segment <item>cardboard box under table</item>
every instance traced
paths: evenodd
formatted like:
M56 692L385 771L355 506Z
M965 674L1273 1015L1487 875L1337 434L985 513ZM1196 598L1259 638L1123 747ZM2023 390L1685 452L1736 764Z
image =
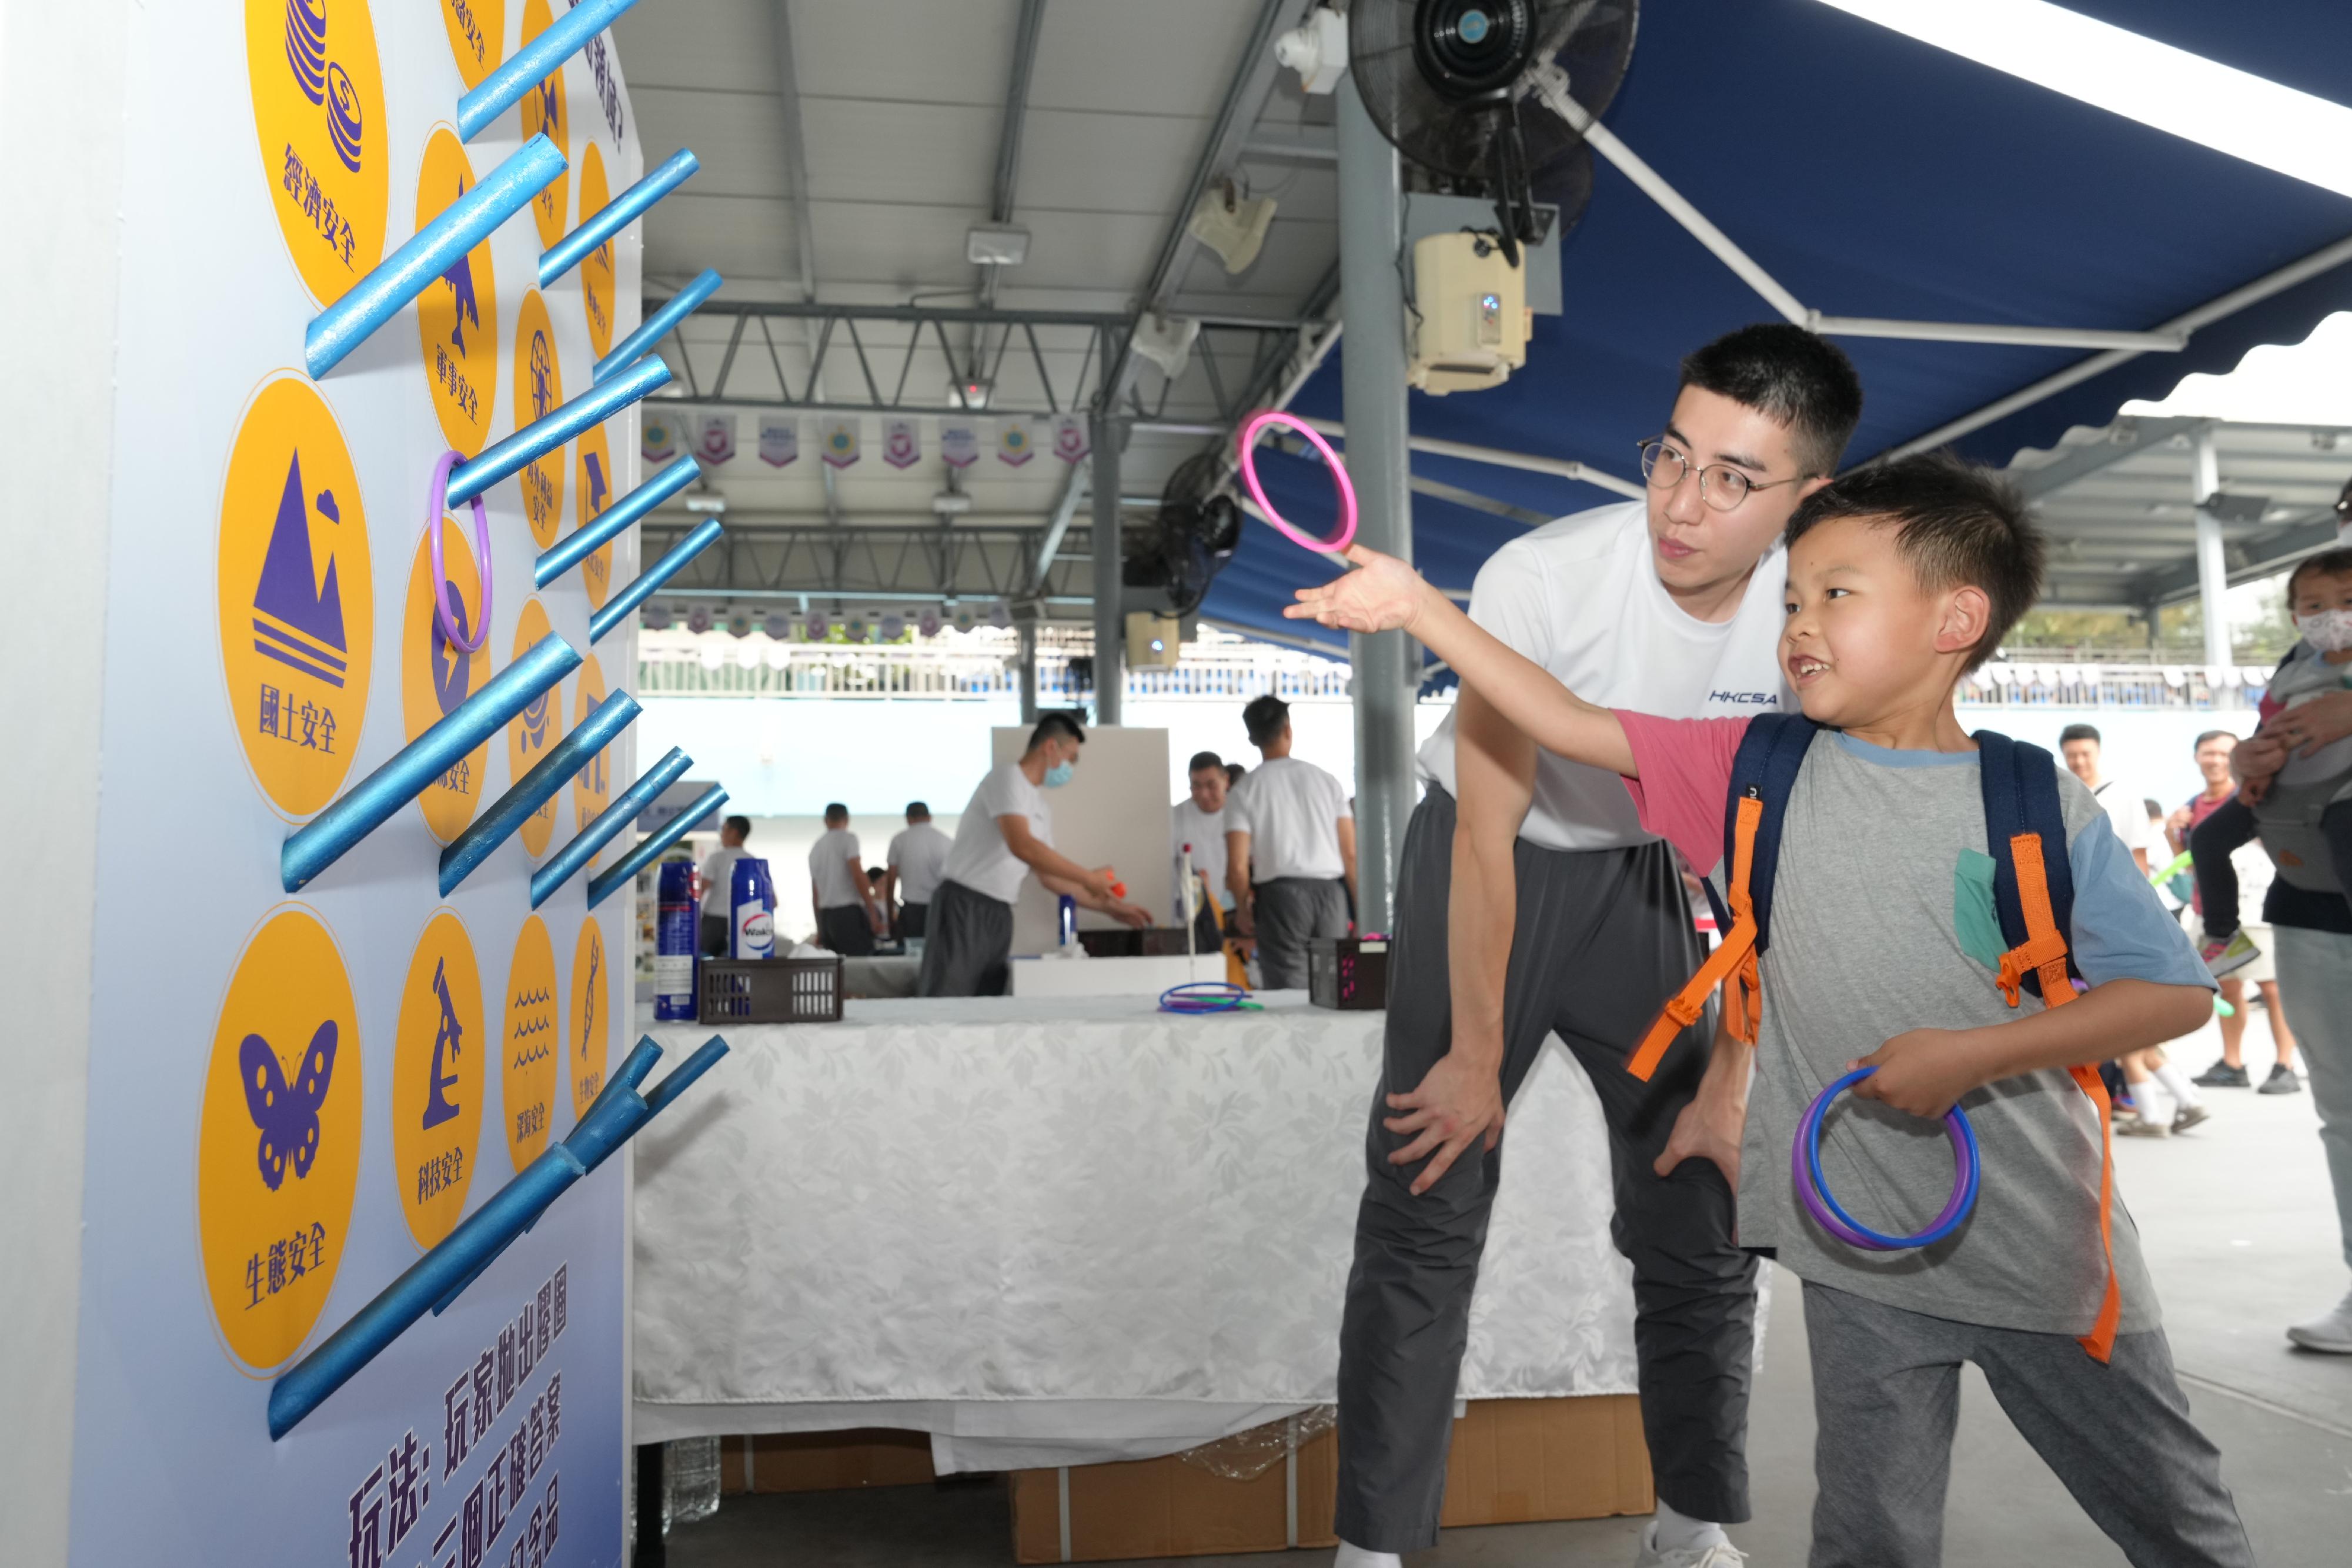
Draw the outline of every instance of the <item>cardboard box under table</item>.
M892 1428L927 1434L934 1471L1070 1469L1074 1531L1101 1485L1129 1489L1116 1512L1141 1517L1131 1482L1086 1469L1157 1460L1328 1402L1384 1015L1310 1009L1302 992L1275 993L1261 1011L1192 1018L1158 1012L1150 998L1022 998L848 1002L842 1022L730 1029L736 1064L689 1113L638 1139L635 1228L636 1440ZM1629 1269L1611 1243L1609 1145L1589 1082L1562 1051L1546 1051L1513 1103L1508 1172L1492 1218L1457 1393L1520 1421L1555 1400L1587 1422L1635 1387ZM1452 1487L1469 1509L1464 1465L1489 1464L1491 1494L1551 1495L1521 1472L1564 1440L1495 1437L1486 1461L1465 1427ZM1647 1476L1627 1480L1623 1416L1575 1451L1611 1455L1610 1510L1646 1506ZM665 1047L698 1042L693 1026L655 1028ZM1328 1527L1309 1479L1302 1529Z

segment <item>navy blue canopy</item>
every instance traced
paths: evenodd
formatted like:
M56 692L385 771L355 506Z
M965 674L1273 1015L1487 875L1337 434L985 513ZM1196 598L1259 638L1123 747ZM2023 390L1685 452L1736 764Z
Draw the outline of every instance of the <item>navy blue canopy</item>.
M2352 200L2096 109L1809 0L1653 0L1644 9L1633 68L1606 120L1620 136L1808 306L1832 315L2128 329L2149 329L2352 235ZM1613 168L1597 157L1590 211L1562 245L1563 315L1538 317L1526 366L1498 389L1439 398L1410 393L1413 434L1583 462L1631 478L1637 443L1663 424L1684 352L1742 323L1775 318L1767 304ZM2163 397L2186 373L2230 371L2253 345L2299 340L2327 313L2352 307L2352 266L2338 267L2197 331L2185 352L2144 354L1955 441L1962 455L1999 465L2076 426L2105 424L2129 399ZM2315 96L2346 99L2342 63L2352 58L2352 6L2336 0L2066 0L2071 8ZM1843 338L1867 397L1849 462L1902 444L2087 358L2090 351ZM1343 644L1336 635L1278 616L1293 588L1331 569L1255 522L1202 610L1217 620ZM1488 553L1521 530L1507 520L1418 494L1412 497L1416 560L1436 583L1465 588ZM1554 516L1619 498L1574 481L1414 454L1414 474ZM1265 454L1259 468L1286 517L1328 531L1334 508L1327 479L1313 460ZM1345 341L1292 404L1298 412L1338 420Z

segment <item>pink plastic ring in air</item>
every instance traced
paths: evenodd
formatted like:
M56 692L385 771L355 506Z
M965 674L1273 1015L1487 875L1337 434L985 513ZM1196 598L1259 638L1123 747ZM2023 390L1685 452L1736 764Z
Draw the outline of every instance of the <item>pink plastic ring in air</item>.
M1267 522L1299 546L1320 552L1337 554L1346 550L1356 536L1359 503L1344 463L1322 434L1299 418L1279 410L1262 410L1244 422L1238 435L1240 470L1251 497ZM1308 535L1284 519L1267 498L1255 471L1253 452L1258 434L1269 424L1280 423L1300 434L1320 455L1333 476L1339 505L1340 525L1336 534L1327 540Z
M470 641L465 636L447 596L448 586L440 526L446 509L447 482L454 466L464 458L452 449L437 460L429 489L426 519L437 616L446 639L461 652L470 653L483 647L489 621L492 598L492 567L486 505L479 494L471 499L471 507L481 591L481 603Z

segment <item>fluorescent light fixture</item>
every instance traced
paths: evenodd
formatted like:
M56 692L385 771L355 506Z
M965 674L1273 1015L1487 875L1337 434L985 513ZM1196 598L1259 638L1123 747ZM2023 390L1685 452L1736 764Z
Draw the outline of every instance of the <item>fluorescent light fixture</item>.
M716 515L722 514L727 510L727 502L723 494L690 492L684 497L684 505L690 513Z
M967 260L974 265L1017 266L1025 260L1030 236L1026 229L1015 226L975 225L967 232Z
M2041 0L1822 0L1823 4L2084 102L2336 193L2352 196L2352 109L2273 82Z

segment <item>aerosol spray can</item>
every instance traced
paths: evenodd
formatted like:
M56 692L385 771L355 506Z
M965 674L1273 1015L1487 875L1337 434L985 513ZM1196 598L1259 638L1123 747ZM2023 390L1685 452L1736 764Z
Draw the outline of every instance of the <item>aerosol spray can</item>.
M773 957L773 923L774 897L767 861L746 856L736 861L731 871L730 957L745 960Z
M660 1020L693 1020L698 1011L695 989L696 958L698 944L698 908L693 894L694 867L689 860L665 861L659 867L656 936L654 968L656 1016Z
M1058 946L1066 951L1077 948L1076 924L1077 903L1074 896L1066 894L1058 895Z

